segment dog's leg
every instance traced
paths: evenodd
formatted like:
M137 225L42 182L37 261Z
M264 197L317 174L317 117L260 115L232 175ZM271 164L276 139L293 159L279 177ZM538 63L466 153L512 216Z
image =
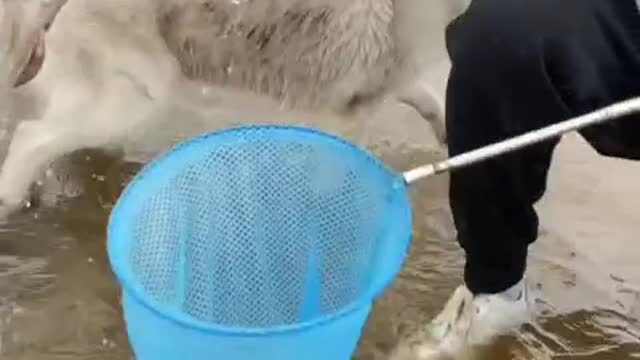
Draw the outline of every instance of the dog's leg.
M64 155L83 148L103 148L121 144L124 139L141 126L165 99L152 99L135 83L126 77L115 75L98 95L90 93L77 96L74 101L68 101L68 96L59 96L67 99L66 104L60 105L65 100L52 98L52 109L48 110L43 119L39 121L26 121L17 126L4 164L0 173L0 200L2 204L0 215L5 215L19 208L27 195L31 185L51 162Z
M3 211L12 211L20 207L27 194L32 183L47 164L56 158L73 149L75 143L73 132L63 127L57 126L53 122L37 121L24 121L17 126L4 164L0 173L0 205Z
M444 123L444 106L436 94L434 90L422 84L418 84L412 87L404 89L397 97L398 101L407 105L413 108L419 113L421 117L429 123L433 130L437 139L442 147L446 145L446 129Z
M37 121L25 121L17 124L4 162L0 171L0 218L21 207L28 194L30 186L45 169L50 162L63 155L84 146L85 142L79 134L81 130L82 123L86 117L89 109L93 109L95 92L80 83L70 81L58 87L52 86L39 75L32 84L34 93L41 94L47 98L47 107L41 119Z

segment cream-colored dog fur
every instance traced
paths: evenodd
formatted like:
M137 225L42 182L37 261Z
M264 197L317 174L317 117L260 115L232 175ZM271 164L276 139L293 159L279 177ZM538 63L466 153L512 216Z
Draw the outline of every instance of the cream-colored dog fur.
M466 8L466 0L102 0L68 0L57 15L45 37L46 51L43 66L34 79L19 89L39 98L44 109L42 118L21 122L16 127L6 159L0 172L0 200L5 209L18 209L28 194L29 188L51 161L78 149L118 147L132 132L153 128L155 119L169 104L206 102L223 104L226 91L249 92L272 99L282 108L331 113L347 116L368 116L384 99L395 99L414 107L432 126L440 139L444 138L442 99L418 81L430 51L428 37L443 38L446 23ZM15 23L20 26L3 26L4 34L41 23L44 16L15 19L11 13L3 12L2 24ZM18 1L44 9L65 0L1 0L5 3ZM22 52L8 46L4 53ZM0 34L2 40L16 36ZM441 12L435 17L431 9Z

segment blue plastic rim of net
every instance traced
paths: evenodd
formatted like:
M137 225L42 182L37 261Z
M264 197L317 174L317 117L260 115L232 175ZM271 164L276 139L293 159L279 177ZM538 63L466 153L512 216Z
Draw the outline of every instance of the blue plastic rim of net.
M332 135L306 128L283 126L253 126L236 128L203 136L187 141L145 167L127 187L112 212L108 232L108 248L111 265L123 289L123 305L129 338L138 360L213 359L299 359L348 360L355 350L373 303L383 294L401 270L408 252L412 233L412 212L404 179L367 152Z

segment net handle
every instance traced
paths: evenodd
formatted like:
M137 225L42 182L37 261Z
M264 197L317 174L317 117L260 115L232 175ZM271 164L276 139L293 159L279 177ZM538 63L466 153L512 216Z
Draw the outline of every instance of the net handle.
M536 130L518 136L449 158L449 159L415 168L402 173L407 185L434 175L452 171L461 168L511 152L591 125L605 122L640 111L640 97L622 101L587 114Z

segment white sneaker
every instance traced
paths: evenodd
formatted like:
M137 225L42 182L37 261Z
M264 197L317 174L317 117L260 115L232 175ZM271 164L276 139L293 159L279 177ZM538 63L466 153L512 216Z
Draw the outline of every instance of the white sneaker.
M461 286L457 288L445 306L442 312L428 325L426 330L429 341L420 345L414 350L418 359L431 359L441 356L455 357L470 347L487 345L497 337L505 334L529 321L531 317L528 307L528 291L524 280L509 291L510 294L519 289L515 296L507 296L506 292L501 294L473 296L466 286Z

